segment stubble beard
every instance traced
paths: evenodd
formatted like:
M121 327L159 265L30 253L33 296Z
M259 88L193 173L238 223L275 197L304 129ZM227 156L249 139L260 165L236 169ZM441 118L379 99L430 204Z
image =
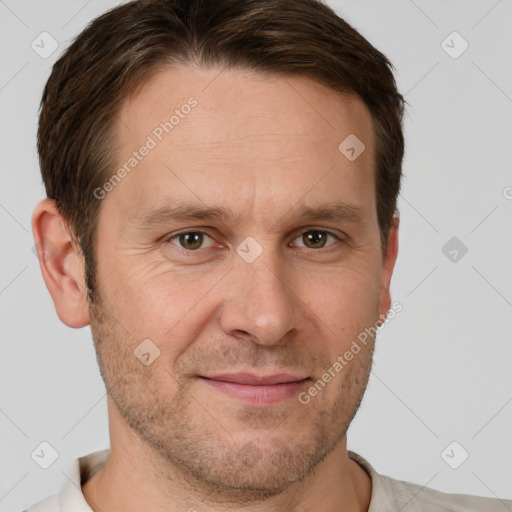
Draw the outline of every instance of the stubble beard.
M144 367L134 356L126 334L110 316L96 298L90 304L91 327L99 368L109 396L127 425L150 448L155 472L174 483L177 479L192 492L207 498L208 502L241 505L266 499L283 493L294 483L303 481L335 448L343 438L362 401L372 366L373 344L369 344L333 381L338 388L335 398L316 407L313 414L307 413L309 424L299 425L290 423L291 414L278 408L266 409L243 409L231 425L229 419L216 417L217 412L208 408L190 389L194 383L192 379L180 380L180 375L174 376L164 367ZM267 425L267 431L251 439L244 438L243 432L233 431L233 426L241 420L250 425ZM177 383L175 395L170 400L161 383ZM308 404L295 407L312 407L322 399L323 391Z

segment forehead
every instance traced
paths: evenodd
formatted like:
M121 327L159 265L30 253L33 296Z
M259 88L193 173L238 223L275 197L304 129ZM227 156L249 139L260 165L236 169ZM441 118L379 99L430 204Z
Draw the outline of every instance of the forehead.
M246 199L254 204L257 196L261 208L276 208L275 193L295 202L307 192L310 199L328 193L334 201L345 194L364 203L374 198L374 136L371 115L365 104L357 96L338 93L306 77L261 74L235 69L199 69L169 68L154 74L137 92L122 103L116 128L117 152L116 168L122 167L143 146L151 147L129 172L129 177L112 194L133 210L173 193L177 199L191 198L194 193L223 199L229 186L238 193L231 201ZM364 151L356 160L350 161L338 148L347 137L355 137L364 144Z
M256 134L271 125L276 129L271 135L289 134L313 136L326 141L334 132L341 136L348 125L368 138L373 135L371 115L365 104L356 95L337 92L308 77L279 74L263 74L253 71L227 68L223 69L216 68L210 69L172 67L152 74L137 91L122 102L120 115L122 122L118 127L120 135L135 135L134 130L148 134L154 127L154 123L168 120L175 109L180 109L192 96L198 100L198 108L192 113L201 114L203 122L210 125L215 122L216 130L197 132L197 137L192 133L186 134L191 143L195 141L203 144L217 141L235 133L225 133L236 127L244 133ZM369 145L374 140L366 140Z

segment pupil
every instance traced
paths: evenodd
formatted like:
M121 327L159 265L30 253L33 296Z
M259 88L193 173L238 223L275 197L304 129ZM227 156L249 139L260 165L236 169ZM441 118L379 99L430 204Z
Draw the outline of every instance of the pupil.
M201 246L202 242L202 234L198 233L193 233L189 234L185 234L181 235L181 241L185 248L195 249Z
M307 241L306 246L309 243L313 244L314 247L318 247L318 246L322 247L325 243L326 239L325 233L319 232L320 231L317 231L313 232L309 232L304 234L305 240L307 239Z

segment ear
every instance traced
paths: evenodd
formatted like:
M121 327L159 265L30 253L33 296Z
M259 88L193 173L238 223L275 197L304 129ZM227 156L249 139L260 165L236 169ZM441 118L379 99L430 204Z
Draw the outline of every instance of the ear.
M398 253L398 240L399 214L395 212L388 236L387 252L382 263L381 282L380 295L378 309L379 318L385 319L391 306L390 283Z
M45 199L36 206L32 216L32 229L38 255L42 275L55 305L56 311L60 320L68 326L74 328L80 328L89 324L89 312L87 296L87 290L84 279L84 271L85 267L82 254L68 231L67 224L59 212L53 200Z

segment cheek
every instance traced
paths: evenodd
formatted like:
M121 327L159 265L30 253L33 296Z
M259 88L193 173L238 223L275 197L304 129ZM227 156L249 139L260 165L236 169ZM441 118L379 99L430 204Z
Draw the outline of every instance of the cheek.
M127 266L128 257L123 264L119 263L106 270L110 283L107 302L111 305L115 318L131 335L134 342L150 338L170 360L176 360L212 321L216 311L221 311L224 295L229 285L222 279L228 270L223 266L203 272L195 272L185 267L178 269L160 261L143 265L133 260ZM367 254L362 253L343 266L324 268L320 265L314 270L291 266L286 274L285 279L293 293L290 299L295 301L295 307L319 333L316 343L326 339L326 349L330 352L335 344L337 352L358 333L375 321L379 292L378 271L374 267Z
M327 336L334 337L341 336L341 340L345 340L375 321L379 296L379 285L375 282L379 277L369 271L358 270L354 268L344 268L315 276L314 286L301 286L296 292L315 315L320 323L319 327Z
M210 293L220 278L216 275L202 273L194 275L180 271L155 269L144 273L118 267L117 276L113 281L116 286L111 288L108 301L116 311L115 316L123 326L134 338L142 340L148 338L170 357L180 354L201 330L211 314L211 298Z

